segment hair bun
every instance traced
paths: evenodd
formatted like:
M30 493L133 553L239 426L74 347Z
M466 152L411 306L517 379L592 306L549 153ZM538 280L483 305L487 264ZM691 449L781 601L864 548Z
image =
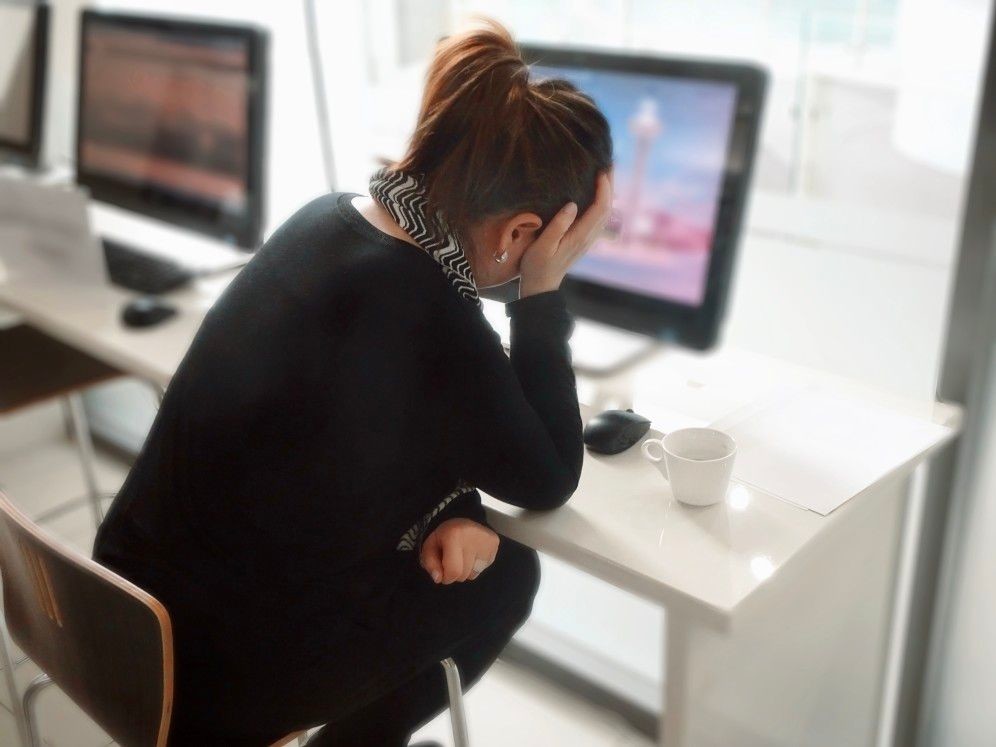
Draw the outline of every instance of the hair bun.
M443 40L436 52L426 88L427 92L431 89L448 81L458 87L452 93L462 96L476 91L489 94L499 93L501 88L505 88L506 96L499 96L498 101L507 100L507 93L516 90L524 91L529 87L528 69L514 40L508 30L496 21L478 16L468 28Z
M450 224L459 227L487 215L526 205L545 220L570 199L581 207L593 200L596 172L611 165L611 141L606 121L593 102L565 81L530 84L530 71L509 31L493 20L478 17L472 27L447 37L439 44L428 71L418 122L407 152L395 168L425 175L431 204L445 214Z
M472 46L477 46L482 54L492 54L498 56L512 56L522 62L521 55L515 42L508 29L496 21L486 17L477 16L459 33L447 38L460 42L465 42Z

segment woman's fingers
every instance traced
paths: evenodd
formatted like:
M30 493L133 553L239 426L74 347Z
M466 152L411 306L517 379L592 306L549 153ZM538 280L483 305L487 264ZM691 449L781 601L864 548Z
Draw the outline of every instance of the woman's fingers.
M571 227L577 215L577 205L570 201L554 216L538 238L534 240L530 250L541 250L545 249L554 252Z
M493 553L490 557L484 558L479 555L475 558L472 568L473 568L471 575L469 576L469 580L474 580L489 567L494 563L497 553Z
M455 537L451 535L447 539L443 544L442 561L442 584L449 584L462 579L463 571L463 561L464 555L460 544Z
M500 543L500 537L491 529L469 519L458 518L445 521L431 533L422 544L419 562L436 583L449 584L475 579L487 566L494 562Z
M612 203L612 175L608 172L601 172L597 178L595 199L592 204L578 220L577 215L577 205L572 202L567 203L553 218L538 238L534 241L534 245L546 246L554 249L565 246L565 238L569 246L579 241L583 243L590 242L604 227L611 213Z
M612 176L607 172L601 172L597 178L595 199L583 216L578 217L576 203L569 203L554 216L539 237L527 248L520 261L520 298L558 288L571 265L579 259L603 230L611 214L612 200Z
M441 549L438 537L434 532L424 542L421 549L420 562L422 566L436 584L441 582L443 573L442 566Z
M471 545L464 548L463 555L463 568L460 580L461 582L466 581L472 578L474 574L474 564L476 560L477 554L475 550Z
M561 243L561 248L566 248L570 251L580 253L587 249L602 230L611 214L612 202L612 179L606 171L598 175L595 198L592 204L574 224Z

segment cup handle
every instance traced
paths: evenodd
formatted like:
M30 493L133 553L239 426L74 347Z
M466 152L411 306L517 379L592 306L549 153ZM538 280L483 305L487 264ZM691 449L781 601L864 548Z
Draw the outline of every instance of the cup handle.
M664 457L664 448L662 439L655 439L651 438L644 441L641 446L641 450L645 458L659 466L667 478L667 466ZM658 456L652 453L651 447L656 446L660 448L660 455Z

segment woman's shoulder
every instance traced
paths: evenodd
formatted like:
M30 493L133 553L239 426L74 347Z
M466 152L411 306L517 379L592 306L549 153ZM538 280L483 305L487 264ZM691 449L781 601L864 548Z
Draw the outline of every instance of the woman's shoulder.
M307 279L327 281L337 279L353 286L367 284L383 288L397 283L419 286L422 292L439 287L441 272L433 259L416 246L384 233L368 222L350 203L358 195L347 192L333 192L316 197L298 209L273 232L259 252L261 262L253 262L281 275L291 275L308 285Z
M400 314L406 321L405 326L439 316L447 317L446 321L436 320L443 327L463 326L467 314L480 313L474 304L462 298L446 277L441 266L421 248L381 231L370 223L352 204L356 193L336 192L319 196L302 206L273 233L260 252L256 270L274 275L297 296L311 304L347 307L354 313L380 310L380 315Z
M345 192L332 192L317 196L299 208L283 221L265 242L263 249L290 244L305 244L310 245L321 244L338 230L350 228L343 205L356 195Z

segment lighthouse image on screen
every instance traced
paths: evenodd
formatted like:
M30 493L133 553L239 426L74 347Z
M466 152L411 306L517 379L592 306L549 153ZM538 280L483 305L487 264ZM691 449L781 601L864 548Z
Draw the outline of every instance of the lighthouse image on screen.
M703 301L736 102L736 87L730 83L624 72L545 66L538 63L531 68L532 78L563 78L575 84L595 101L610 123L614 150L614 212L605 232L570 273L576 277L689 306L698 306Z

